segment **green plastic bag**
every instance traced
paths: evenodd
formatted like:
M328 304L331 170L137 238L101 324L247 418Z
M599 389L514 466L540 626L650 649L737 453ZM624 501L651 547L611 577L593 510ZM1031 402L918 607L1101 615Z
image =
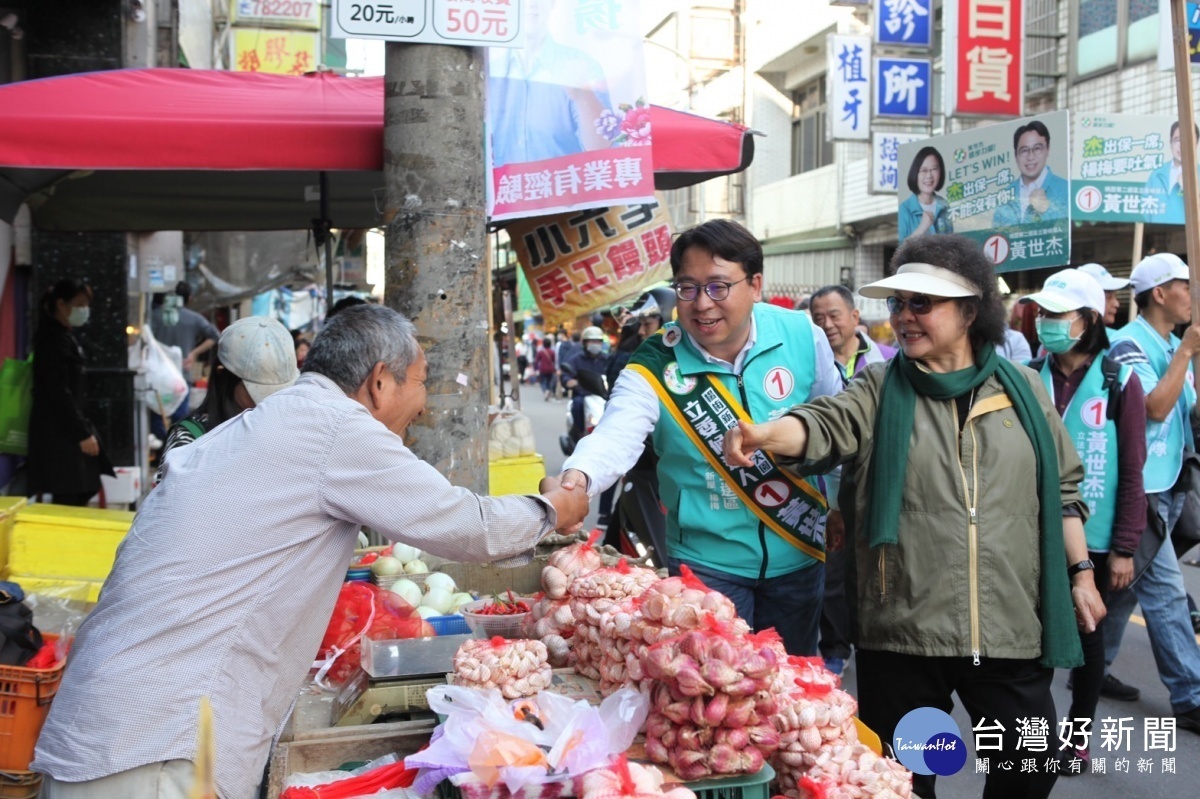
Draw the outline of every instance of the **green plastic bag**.
M33 358L32 353L27 360L6 359L0 370L0 453L19 455L27 455L29 422L32 405L33 370Z

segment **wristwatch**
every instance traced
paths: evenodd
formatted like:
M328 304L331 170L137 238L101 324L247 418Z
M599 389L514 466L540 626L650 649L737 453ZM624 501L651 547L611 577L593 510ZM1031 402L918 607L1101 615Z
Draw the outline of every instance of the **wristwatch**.
M1069 578L1073 577L1081 571L1090 570L1094 570L1095 566L1093 562L1089 559L1084 559L1068 567L1067 573Z

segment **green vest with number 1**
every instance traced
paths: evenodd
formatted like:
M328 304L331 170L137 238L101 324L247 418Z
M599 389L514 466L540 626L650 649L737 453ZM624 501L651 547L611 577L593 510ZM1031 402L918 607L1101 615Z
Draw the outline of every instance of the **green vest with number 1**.
M1064 413L1063 421L1084 465L1085 477L1078 487L1091 512L1084 528L1089 551L1106 552L1110 549L1113 532L1118 476L1118 445L1116 425L1108 412L1109 389L1105 384L1102 365L1105 357L1101 354L1095 358ZM1053 401L1054 391L1049 356L1040 369L1042 379ZM1132 372L1131 366L1122 366L1118 374L1118 383L1122 391Z

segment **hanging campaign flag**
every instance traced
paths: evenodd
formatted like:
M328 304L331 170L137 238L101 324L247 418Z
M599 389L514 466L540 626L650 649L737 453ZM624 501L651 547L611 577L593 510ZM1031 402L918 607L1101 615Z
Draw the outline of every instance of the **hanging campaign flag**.
M933 0L875 0L874 17L875 42L882 45L928 48L932 45Z
M1185 223L1181 145L1181 135L1187 135L1188 125L1181 126L1174 117L1163 115L1076 114L1073 119L1071 194L1074 206L1073 217L1078 220L1118 222L1145 222L1181 225ZM1191 135L1200 137L1193 123Z
M520 220L509 224L506 229L548 328L571 323L576 317L606 307L670 278L671 224L666 208L656 201L636 206L588 209L580 212Z
M948 114L1019 117L1023 112L1024 75L1023 0L945 0L945 50Z
M867 139L869 135L871 42L868 36L831 35L827 36L828 62L829 107L832 121L832 139Z
M898 188L898 232L900 241L911 235L958 233L978 241L998 272L1067 265L1070 257L1071 203L1067 176L1070 150L1068 112L1062 111L980 127L899 146L900 167L915 177L915 190L902 181Z
M899 153L900 145L927 139L928 135L924 133L871 131L870 176L867 190L872 194L896 194L900 184L908 182L910 189L917 176L906 167L902 174L900 170Z
M927 119L931 114L932 63L930 59L887 57L875 58L875 112L877 116L902 118Z
M631 0L562 4L551 0L527 0L525 22L525 48L489 48L487 94L488 213L495 221L582 209L654 201L650 113L648 106L638 3Z

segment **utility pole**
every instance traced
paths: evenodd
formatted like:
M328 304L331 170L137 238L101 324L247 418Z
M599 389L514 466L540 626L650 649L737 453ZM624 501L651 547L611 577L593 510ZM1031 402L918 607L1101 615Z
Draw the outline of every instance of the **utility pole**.
M413 320L428 360L428 401L425 415L409 430L411 448L454 483L479 493L487 493L487 412L490 382L488 362L490 284L487 261L483 140L484 118L484 52L478 48L389 42L386 46L384 155L386 244L385 249L385 303Z

